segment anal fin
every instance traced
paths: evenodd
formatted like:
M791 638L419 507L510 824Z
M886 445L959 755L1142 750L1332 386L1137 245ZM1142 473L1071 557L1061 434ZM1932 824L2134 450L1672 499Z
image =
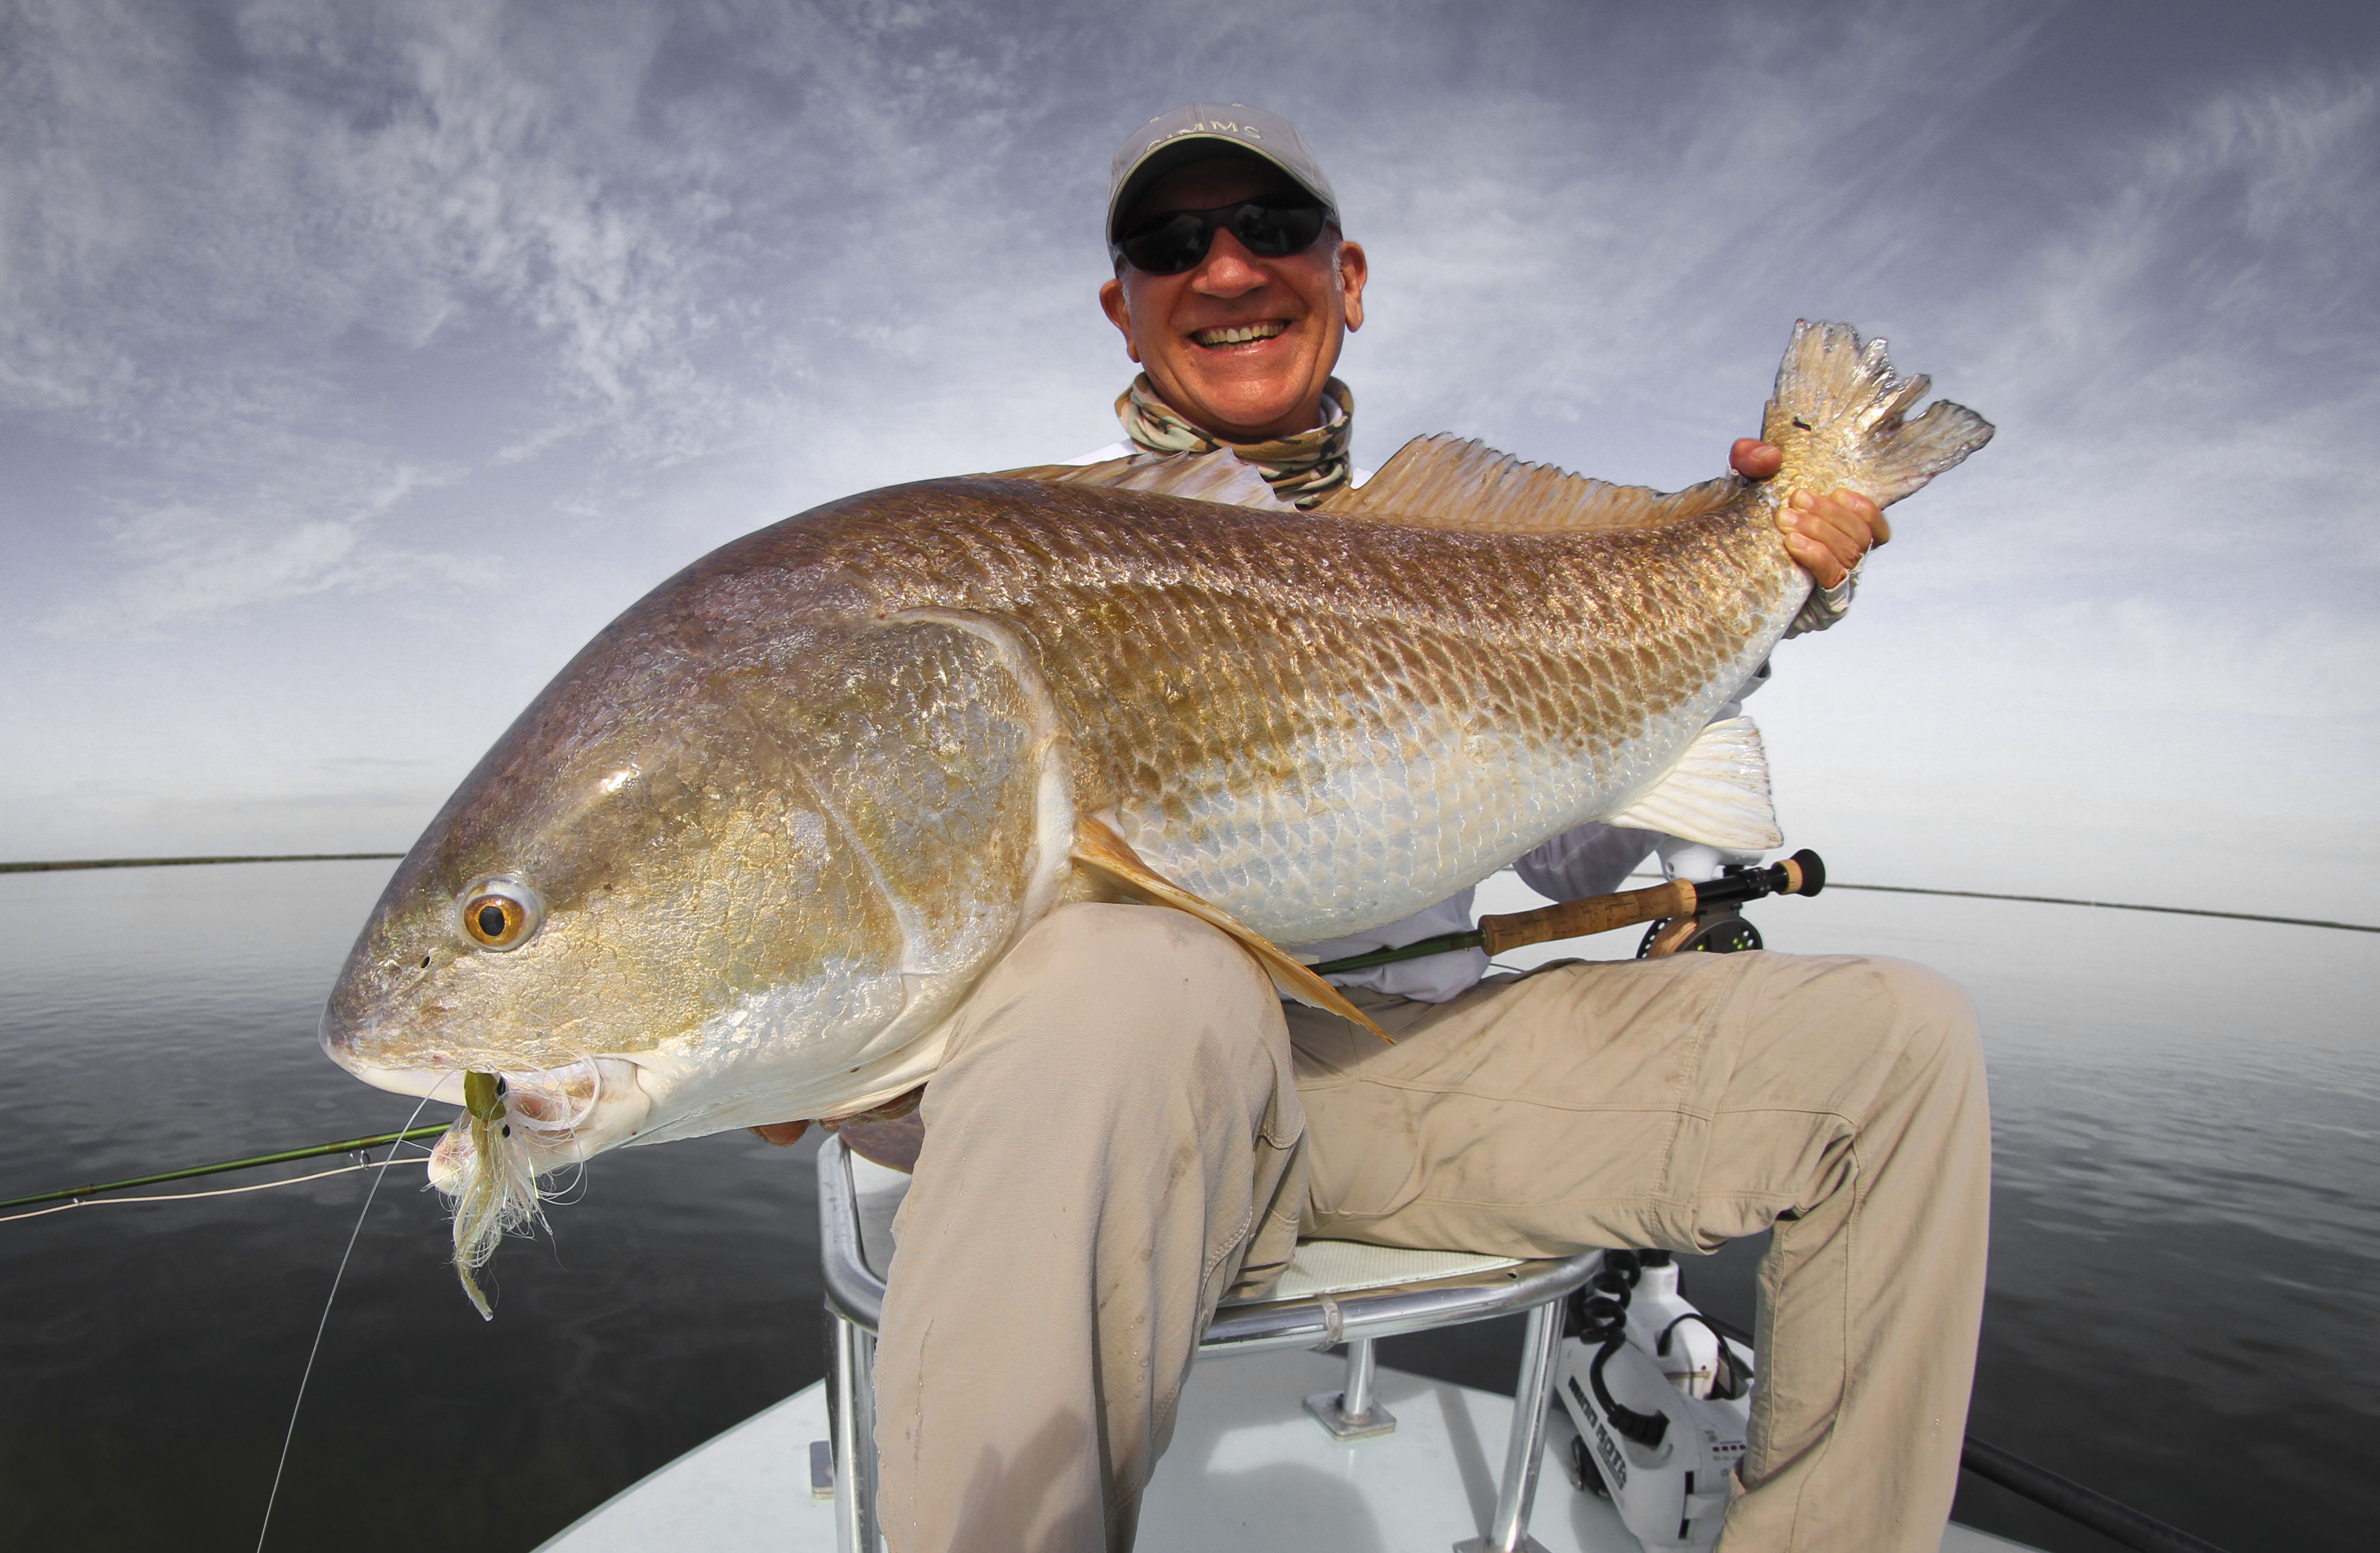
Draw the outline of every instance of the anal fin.
M1604 823L1658 831L1730 851L1760 851L1780 846L1783 837L1776 822L1764 749L1756 725L1747 717L1718 720L1705 727L1670 771L1649 793Z
M1075 860L1150 903L1178 909L1220 929L1257 958L1277 983L1303 1001L1350 1020L1389 1042L1388 1035L1338 989L1284 951L1202 898L1165 879L1144 862L1113 829L1096 818L1078 818L1073 852Z

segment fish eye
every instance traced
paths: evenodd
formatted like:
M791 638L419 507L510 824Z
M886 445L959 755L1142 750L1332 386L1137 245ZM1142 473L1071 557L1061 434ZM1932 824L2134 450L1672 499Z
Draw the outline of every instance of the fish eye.
M484 880L465 892L460 900L460 926L465 937L480 947L499 950L516 949L535 933L542 919L542 906L535 892L523 882L511 877L499 877Z

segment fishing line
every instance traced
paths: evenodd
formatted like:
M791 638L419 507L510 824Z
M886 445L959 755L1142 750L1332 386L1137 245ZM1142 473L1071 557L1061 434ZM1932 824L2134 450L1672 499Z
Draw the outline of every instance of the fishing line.
M428 1164L429 1157L426 1153L418 1158L399 1159L393 1154L388 1159L352 1164L287 1179L241 1186L185 1193L134 1196L100 1196L81 1198L27 1212L0 1217L0 1224L88 1207L119 1204L172 1202L251 1193L280 1188L365 1170L382 1170L397 1164Z
M2100 909L2194 916L2380 934L2380 925L2204 908L2104 901L2092 899L1936 888L1855 883L1828 880L1827 890L1895 893L2031 904L2046 904ZM1631 879L1660 879L1666 876L1640 868L1624 877Z
M385 1175L384 1169L375 1173L338 1265L305 1365L280 1453L260 1530L257 1551L262 1553L277 1496L302 1404L335 1297L370 1209ZM431 1100L425 1095L402 1130L409 1130Z
M1900 886L1845 883L1829 880L1827 889L2054 904L2168 915L2178 915L2380 934L2380 925L2220 910L2113 902L2076 898Z

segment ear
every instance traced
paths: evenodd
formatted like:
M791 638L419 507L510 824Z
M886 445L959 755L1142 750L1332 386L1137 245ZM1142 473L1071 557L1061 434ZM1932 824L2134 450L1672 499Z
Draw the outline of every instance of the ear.
M1367 260L1360 245L1353 242L1342 242L1338 249L1337 261L1342 293L1345 327L1351 332L1361 328L1365 317L1362 297L1368 274Z
M1099 290L1100 305L1107 317L1123 336L1128 358L1136 364L1140 363L1141 358L1134 339L1128 300L1121 278L1115 278L1103 283Z

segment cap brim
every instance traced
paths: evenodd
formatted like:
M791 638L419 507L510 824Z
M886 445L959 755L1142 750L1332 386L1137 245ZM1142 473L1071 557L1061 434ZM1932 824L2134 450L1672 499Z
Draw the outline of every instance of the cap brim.
M1255 162L1274 170L1321 202L1334 222L1339 218L1330 193L1315 188L1293 167L1240 140L1220 136L1188 136L1171 140L1150 151L1133 169L1119 187L1107 213L1107 239L1112 249L1120 237L1119 225L1150 187L1174 170L1195 163L1229 157Z

